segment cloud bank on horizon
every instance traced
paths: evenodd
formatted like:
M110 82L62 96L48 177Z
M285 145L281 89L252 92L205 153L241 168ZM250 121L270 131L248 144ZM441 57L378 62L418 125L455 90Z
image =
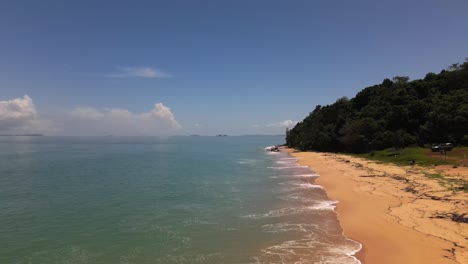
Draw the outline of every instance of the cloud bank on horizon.
M294 127L299 121L294 121L289 119L280 122L272 123L264 125L260 125L256 124L251 126L254 128L263 128L261 127L270 128L281 128L285 129L288 128L290 129Z
M90 107L79 107L68 113L56 116L51 120L47 120L41 117L36 109L32 99L27 95L23 97L10 100L0 101L0 134L14 134L37 133L43 133L65 135L87 135L91 136L98 135L170 135L174 134L180 131L182 127L176 119L170 108L161 103L156 103L151 111L140 113L133 113L126 109L120 109L116 108L108 109L101 109Z
M80 107L73 110L70 114L70 119L74 122L71 124L72 129L64 129L64 133L72 135L106 135L110 134L115 135L169 135L177 133L182 127L175 118L169 107L161 103L156 103L151 111L140 113L133 113L126 109L120 109L116 108L110 109L99 109L91 107Z
M48 115L46 119L36 108L32 98L27 95L9 100L0 101L0 134L28 134L37 133L49 135L94 136L110 135L123 136L166 136L180 134L195 134L200 133L204 135L210 135L210 125L204 125L197 123L190 127L183 128L176 118L170 108L162 103L156 103L149 111L138 113L134 113L127 109L116 108L77 107L67 112ZM276 134L284 132L284 128L292 128L299 122L288 119L280 122L250 126L255 130L251 130L250 133L257 134Z
M295 126L299 121L288 120L284 120L284 121L276 123L268 124L267 123L266 127L281 128L291 128Z

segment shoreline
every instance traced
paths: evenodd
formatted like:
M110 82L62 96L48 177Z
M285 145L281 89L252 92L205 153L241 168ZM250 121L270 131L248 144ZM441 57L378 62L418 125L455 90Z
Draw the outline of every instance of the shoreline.
M444 187L435 179L428 178L425 173L435 169L418 167L405 167L388 164L379 164L365 159L332 153L298 152L286 148L287 153L298 159L298 164L307 165L321 176L316 179L316 183L323 186L329 198L338 201L335 210L346 237L362 244L362 249L354 255L358 259L364 264L410 263L459 264L464 263L468 257L468 230L465 223L454 222L450 217L454 212L467 213L468 203L468 195L463 192L454 192ZM468 168L459 168L454 173L455 177L468 178Z

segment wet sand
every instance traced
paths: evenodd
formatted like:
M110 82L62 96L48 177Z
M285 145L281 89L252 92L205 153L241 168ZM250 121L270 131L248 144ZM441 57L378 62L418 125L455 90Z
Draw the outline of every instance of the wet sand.
M405 167L386 164L378 164L371 161L350 156L326 153L298 152L288 149L291 154L298 159L300 164L309 166L321 175L316 182L324 187L331 199L339 201L337 208L338 216L346 236L363 244L363 249L355 255L365 264L407 263L409 264L468 263L468 224L453 221L454 214L468 214L468 194L462 191L455 191L460 178L468 179L468 168L443 168ZM440 179L427 177L426 173L437 173L442 170L453 179L449 182L441 182Z

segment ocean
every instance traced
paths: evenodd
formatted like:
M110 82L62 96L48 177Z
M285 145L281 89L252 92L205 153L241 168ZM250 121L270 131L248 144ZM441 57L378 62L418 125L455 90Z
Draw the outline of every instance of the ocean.
M199 137L47 137L0 137L0 263L11 264L86 264L226 263L360 263L351 255L360 249L360 244L344 237L334 209L336 203L327 198L325 190L313 182L318 175L310 168L298 165L295 159L283 152L275 153L265 151L266 146L284 143L284 136Z

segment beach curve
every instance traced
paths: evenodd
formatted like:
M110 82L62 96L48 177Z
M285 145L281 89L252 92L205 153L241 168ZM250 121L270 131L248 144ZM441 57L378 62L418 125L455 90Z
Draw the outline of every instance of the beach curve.
M449 191L434 180L426 177L423 172L427 168L409 167L402 167L386 164L379 164L363 159L344 155L310 152L297 152L291 149L285 149L293 156L298 159L299 164L309 166L321 176L315 182L324 187L330 199L339 201L337 208L337 214L346 236L363 244L363 249L356 254L361 263L464 263L468 260L467 243L468 232L466 228L466 223L459 223L451 220L448 216L453 212L459 212L466 213L468 199L466 193ZM466 178L466 168L460 168L457 175Z

